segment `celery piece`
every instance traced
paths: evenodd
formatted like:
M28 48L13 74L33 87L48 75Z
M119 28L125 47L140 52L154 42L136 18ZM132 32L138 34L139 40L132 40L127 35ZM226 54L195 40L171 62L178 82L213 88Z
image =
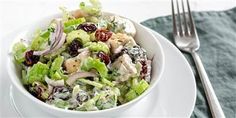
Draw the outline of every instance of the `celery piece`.
M77 19L72 19L65 22L64 23L64 27L70 27L68 26L78 25L84 23L86 21L85 18L79 18Z
M125 95L126 100L130 101L136 98L137 96L138 98L138 94L132 89L128 90L130 91Z
M49 38L50 34L51 33L47 30L43 32L40 34L40 38L41 37L46 39Z
M94 86L98 88L102 88L103 86L103 85L97 82L84 79L79 79L77 80L83 83L88 84Z
M97 42L89 42L84 45L84 46L89 48L89 50L96 52L102 51L106 53L107 55L109 52L109 46L108 48L107 44L104 43L99 41L100 42L95 43Z
M116 85L115 84L105 78L101 78L102 83L107 84L107 85L112 87Z
M76 29L72 26L69 26L64 28L64 32L67 34L75 30Z
M92 58L93 57L89 57L85 59L82 64L81 69L81 70L88 71L91 69L96 69L99 73L102 78L106 78L107 76L108 70L105 64L105 63L102 62L98 59Z
M149 84L144 80L142 80L138 83L139 84L134 87L135 92L139 95L143 93L149 86Z
M90 35L86 32L83 30L73 30L75 31L71 31L71 32L67 34L67 39L66 37L67 44L69 44L75 39L79 40L83 45L88 42L90 42Z
M50 77L53 79L61 79L61 77L59 73L59 69L60 70L64 60L64 57L62 56L58 56L60 57L55 58L51 65L50 72Z
M128 88L125 84L121 84L117 86L119 88L121 96L123 96L128 92L129 88L129 86Z
M23 85L27 85L28 83L27 76L26 78L27 73L26 70L22 70L22 81Z

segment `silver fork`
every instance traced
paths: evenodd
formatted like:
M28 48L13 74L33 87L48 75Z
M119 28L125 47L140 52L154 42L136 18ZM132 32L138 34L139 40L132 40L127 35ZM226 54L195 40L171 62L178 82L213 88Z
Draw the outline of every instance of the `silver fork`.
M181 50L187 52L191 54L193 58L199 74L207 99L211 112L213 118L225 118L225 116L217 98L210 82L201 60L197 53L198 48L199 50L200 44L196 30L195 24L192 17L190 8L189 1L187 0L187 12L185 12L185 7L183 0L181 0L182 12L180 14L181 8L180 8L178 0L176 0L176 5L174 5L174 0L172 0L172 9L173 29L173 33L175 41L176 46ZM177 12L177 14L175 14L175 7L173 6L176 6Z

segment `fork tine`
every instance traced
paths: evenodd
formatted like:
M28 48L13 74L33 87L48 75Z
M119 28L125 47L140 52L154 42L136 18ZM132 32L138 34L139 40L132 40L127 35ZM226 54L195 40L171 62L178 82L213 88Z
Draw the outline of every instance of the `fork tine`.
M185 9L183 0L181 0L182 6L182 12L184 23L184 30L183 31L185 35L188 35L188 25L186 19Z
M178 23L179 27L179 33L181 37L183 34L182 24L181 17L180 13L178 0L176 0L177 10Z
M189 25L190 29L190 34L195 34L196 31L194 22L192 16L190 7L189 2L189 0L187 0L187 5L188 9L189 21L190 19L189 23L190 21L190 27Z
M179 34L177 33L178 31L177 32L176 20L174 7L174 3L173 0L171 0L172 8L172 15L173 29L173 34L175 35Z

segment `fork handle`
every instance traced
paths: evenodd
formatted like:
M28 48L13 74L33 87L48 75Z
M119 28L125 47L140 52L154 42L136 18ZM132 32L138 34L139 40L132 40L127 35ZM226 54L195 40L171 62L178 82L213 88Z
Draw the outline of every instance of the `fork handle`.
M208 77L201 60L199 56L196 52L193 52L191 53L193 58L199 74L204 90L208 101L208 105L209 104L212 115L213 118L225 118L225 116L218 100L211 84Z

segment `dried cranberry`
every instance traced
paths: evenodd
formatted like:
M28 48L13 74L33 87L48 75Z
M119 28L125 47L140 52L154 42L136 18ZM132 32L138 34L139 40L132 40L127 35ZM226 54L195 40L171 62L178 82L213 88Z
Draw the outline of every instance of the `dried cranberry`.
M140 73L142 78L144 78L144 77L147 73L147 68L148 70L147 66L147 62L144 60L140 61L140 62L142 66L142 69Z
M109 55L105 54L105 53L101 51L97 53L98 58L100 58L102 62L103 62L107 65L108 63L109 65L110 59Z
M97 28L95 24L89 23L83 23L85 24L80 24L77 28L77 30L81 29L87 32L91 33L95 31L96 31Z
M69 44L68 49L69 54L73 57L77 56L79 54L78 51L79 48L82 48L82 45L80 41L79 42L77 38L75 39Z
M112 34L113 33L108 30L102 29L100 29L96 31L95 34L96 39L103 42L107 41L112 35Z
M29 50L31 51L27 51L25 54L25 59L24 64L27 66L31 66L36 63L38 62L40 57L35 55L33 55L33 50Z

